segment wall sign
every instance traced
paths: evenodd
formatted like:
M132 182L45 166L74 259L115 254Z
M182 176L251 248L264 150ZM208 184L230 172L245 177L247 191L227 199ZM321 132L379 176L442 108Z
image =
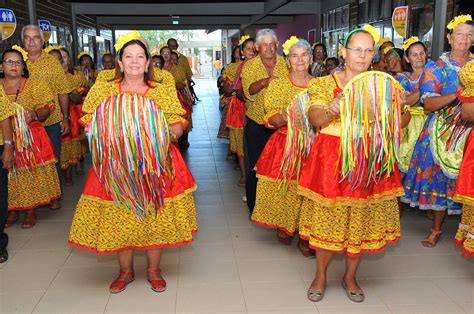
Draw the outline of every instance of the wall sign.
M51 22L47 20L38 20L38 24L43 33L44 38L44 42L48 42L51 37L52 31L52 29Z
M5 40L12 36L16 29L17 23L15 15L13 11L9 9L1 8L0 9L0 28L1 32L2 40Z

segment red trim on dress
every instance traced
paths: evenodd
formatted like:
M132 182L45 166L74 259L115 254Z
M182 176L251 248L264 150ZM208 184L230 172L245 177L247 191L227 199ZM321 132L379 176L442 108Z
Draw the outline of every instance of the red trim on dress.
M292 236L299 231L296 228L294 232L291 232L285 228L276 224L269 224L257 221L252 219L251 222L253 224L267 228L272 229L276 228L282 231L286 234L290 236Z

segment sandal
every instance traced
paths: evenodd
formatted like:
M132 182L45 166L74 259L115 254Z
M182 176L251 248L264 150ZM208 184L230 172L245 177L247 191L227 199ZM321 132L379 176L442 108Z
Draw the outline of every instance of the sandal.
M422 244L423 246L431 248L435 246L439 240L442 233L442 231L438 231L431 229L431 231L429 235L424 239L422 240Z
M365 296L363 291L362 290L358 290L354 291L353 290L349 290L344 280L342 280L342 286L344 290L345 290L348 297L351 301L361 303L359 302L363 302L365 300Z
M21 229L27 229L31 228L36 225L36 213L27 213L25 216L24 220L21 227L23 228Z
M12 226L15 222L19 220L19 216L17 211L10 211L9 210L8 215L5 225L5 228Z
M310 248L308 243L309 242L301 239L299 239L298 246L299 249L303 255L304 256L310 258L315 258L316 255L315 250Z
M124 279L117 279L112 282L109 288L110 293L116 294L121 292L125 290L128 284L134 281L134 272L122 271L120 271L120 275L128 276Z
M61 204L59 200L56 201L54 201L51 205L50 203L49 209L52 210L57 210L61 208Z
M149 281L151 285L151 289L156 292L164 292L166 289L166 281L163 279L152 279L148 278L148 280ZM160 275L161 271L161 269L148 269L147 272L148 277L149 277L150 274L155 274Z
M285 245L291 245L292 239L292 237L283 232L278 229L277 230L277 238L279 242Z

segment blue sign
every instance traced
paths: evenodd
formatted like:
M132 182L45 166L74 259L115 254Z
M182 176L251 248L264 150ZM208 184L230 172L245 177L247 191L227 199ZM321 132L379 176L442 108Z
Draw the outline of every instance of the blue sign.
M46 42L50 39L52 32L52 26L50 21L46 20L38 20L38 24L43 33L44 39L45 43Z
M4 40L10 37L15 31L17 23L15 15L13 11L9 9L1 8L0 9L0 28L1 32L2 40Z

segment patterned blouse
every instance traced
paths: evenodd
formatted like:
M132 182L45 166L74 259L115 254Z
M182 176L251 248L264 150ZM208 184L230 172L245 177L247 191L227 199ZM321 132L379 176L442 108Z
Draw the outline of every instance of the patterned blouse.
M9 102L2 87L0 85L0 122L14 115L15 114L12 106L9 105ZM1 127L0 129L0 145L3 145L3 139Z
M250 95L249 90L250 86L255 82L268 77L268 74L260 58L258 56L246 62L242 70L241 76L242 80L243 91L246 98L247 99L246 104L247 107L246 116L259 124L264 124L264 101L267 88L262 89L261 91L254 95ZM289 74L289 70L286 62L284 58L280 56L277 56L277 61L273 73L275 78L286 78Z

